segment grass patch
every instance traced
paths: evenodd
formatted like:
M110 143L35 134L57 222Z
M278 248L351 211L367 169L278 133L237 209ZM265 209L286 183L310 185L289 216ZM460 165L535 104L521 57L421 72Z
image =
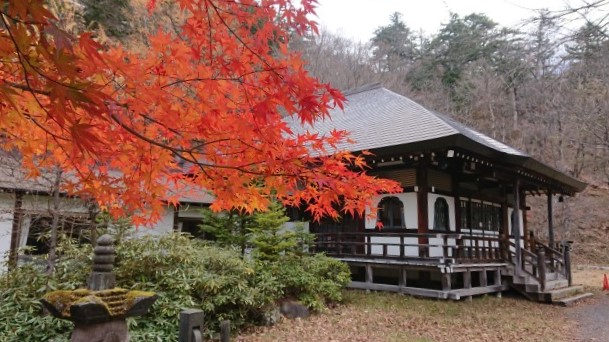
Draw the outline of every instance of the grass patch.
M239 336L237 341L249 342L266 341L391 341L431 342L456 341L470 342L483 341L572 341L572 325L565 320L562 308L530 302L521 298L508 296L500 299L490 296L475 297L472 302L458 301L460 302L422 299L396 294L376 292L368 293L361 291L344 291L345 303L336 308L303 320L284 320L276 327L257 328Z
M580 269L576 268L572 270L573 282L574 285L583 285L587 291L595 292L597 293L602 291L604 275L607 274L609 277L609 270L587 269L584 268Z

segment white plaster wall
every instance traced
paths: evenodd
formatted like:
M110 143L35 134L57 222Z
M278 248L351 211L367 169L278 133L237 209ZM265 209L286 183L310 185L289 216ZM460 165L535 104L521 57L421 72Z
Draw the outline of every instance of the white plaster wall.
M428 238L429 248L429 257L444 257L444 250L442 246L444 245L444 238L440 236L438 237L432 237ZM454 248L448 248L447 253L448 253L447 257L453 257L453 251L457 244L456 238L449 238L446 240L447 246Z
M310 232L309 227L309 221L303 222L297 221L299 222L288 222L284 223L282 231L292 231L295 229L296 225L302 224L303 226L304 232Z
M8 254L10 250L13 213L14 207L14 197L12 194L0 193L0 275L6 271L6 263L8 260Z
M173 231L173 227L174 215L175 208L172 206L167 206L160 220L156 222L153 226L149 227L135 227L135 230L133 234L134 237L141 237L147 235L161 235L169 233Z
M51 208L53 204L51 196L41 195L33 195L29 194L23 196L23 202L22 207L25 211L46 212ZM82 200L75 198L69 198L61 197L60 200L60 210L63 211L75 213L87 213L87 208Z
M377 207L382 198L387 197L397 197L404 205L404 216L405 224L406 228L415 229L418 227L417 193L412 192L407 193L402 193L376 196L372 201ZM376 225L376 218L371 218L367 216L365 226L366 229L375 229ZM369 213L370 209L365 211Z

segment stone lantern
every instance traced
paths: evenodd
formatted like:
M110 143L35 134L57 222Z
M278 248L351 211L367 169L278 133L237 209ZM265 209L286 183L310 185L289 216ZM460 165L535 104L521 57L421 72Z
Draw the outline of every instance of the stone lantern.
M146 314L157 298L156 293L140 291L130 291L115 287L115 275L112 270L115 257L114 240L110 235L103 235L97 241L97 245L94 249L93 265L87 289L78 289L70 291L55 291L45 294L41 301L47 310L55 317L72 321L76 324L70 340L74 342L96 341L103 342L127 342L129 338L126 317L140 316Z

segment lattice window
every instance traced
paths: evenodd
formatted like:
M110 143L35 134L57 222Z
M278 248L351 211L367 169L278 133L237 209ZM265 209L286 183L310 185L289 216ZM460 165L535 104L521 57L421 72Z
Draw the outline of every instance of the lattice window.
M449 207L446 199L440 197L435 200L434 206L434 215L433 230L442 230L446 231L449 230L450 221L449 216Z
M382 223L384 228L405 228L404 211L404 206L402 202L397 197L392 196L388 197L384 197L379 203L378 214L378 220Z

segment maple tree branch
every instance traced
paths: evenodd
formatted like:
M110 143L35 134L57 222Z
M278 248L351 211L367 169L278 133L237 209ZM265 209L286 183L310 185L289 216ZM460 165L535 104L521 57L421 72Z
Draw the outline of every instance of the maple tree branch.
M5 16L7 18L15 22L20 23L27 25L41 26L46 24L46 23L30 20L26 20L17 18L10 16L7 12L3 11L0 11L0 14Z
M20 84L5 80L3 80L4 83L14 88L34 93L41 95L49 96L51 95L50 91L34 89L27 85Z
M48 117L53 118L47 110L40 101L33 90L29 81L27 69L22 61L24 57L18 46L17 42L6 21L4 14L0 14L0 18L6 27L10 38L14 46L18 56L19 62L22 68L24 76L24 80L26 84L27 90L32 93L32 96L40 108L46 113ZM47 129L29 114L23 112L23 115L32 121L35 125L48 134L61 146L57 140L61 140L70 141L67 139L59 136L52 132Z

